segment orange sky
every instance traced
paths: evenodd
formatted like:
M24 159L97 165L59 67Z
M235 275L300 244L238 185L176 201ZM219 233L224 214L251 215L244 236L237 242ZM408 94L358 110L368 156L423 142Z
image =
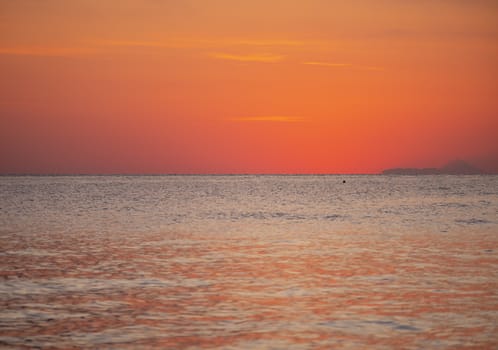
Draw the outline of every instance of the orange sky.
M399 1L395 0L347 1L319 0L140 0L0 1L0 173L370 173L397 166L439 166L452 159L463 158L498 172L498 1L444 0Z

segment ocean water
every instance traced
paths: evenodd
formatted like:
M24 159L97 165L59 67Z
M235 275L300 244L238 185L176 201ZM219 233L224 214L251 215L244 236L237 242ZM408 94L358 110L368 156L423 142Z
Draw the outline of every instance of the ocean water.
M94 349L498 349L498 176L371 176L114 176L0 177L0 348Z

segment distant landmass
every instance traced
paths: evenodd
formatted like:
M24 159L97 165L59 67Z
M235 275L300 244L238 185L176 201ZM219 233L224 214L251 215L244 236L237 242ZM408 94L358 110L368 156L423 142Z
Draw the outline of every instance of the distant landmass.
M471 175L484 174L481 170L466 162L462 160L456 160L450 162L444 166L440 168L393 168L384 170L381 174L390 175Z

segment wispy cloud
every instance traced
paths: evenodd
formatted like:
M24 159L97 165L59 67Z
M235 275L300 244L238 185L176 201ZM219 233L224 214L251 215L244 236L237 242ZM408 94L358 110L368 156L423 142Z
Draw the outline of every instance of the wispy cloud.
M245 62L260 62L273 63L281 61L284 57L283 55L267 54L252 54L242 55L238 54L218 53L210 53L209 55L213 58L225 60L229 60Z
M61 57L82 55L91 54L98 52L98 50L94 48L78 47L4 47L0 47L0 55L14 55L37 56L57 56Z
M234 118L228 119L232 121L245 122L301 122L305 121L304 118L300 117L290 116L254 116L250 117L244 117Z

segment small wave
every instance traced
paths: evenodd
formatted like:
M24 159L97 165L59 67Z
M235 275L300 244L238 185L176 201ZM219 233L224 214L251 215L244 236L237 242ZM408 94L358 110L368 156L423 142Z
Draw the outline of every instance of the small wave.
M324 216L324 219L329 220L337 220L343 218L343 216L336 214L331 214L333 215L328 215Z
M395 321L389 320L377 320L375 321L365 321L365 323L367 323L379 325L389 327L396 330L411 331L418 331L420 330L416 327L410 325L399 323Z
M238 219L240 218L245 219L268 220L272 219L291 220L304 220L308 218L304 215L280 212L245 212L234 216L232 214L232 219Z
M490 221L483 219L472 218L470 219L456 219L455 222L457 223L470 225L487 224L491 223Z
M441 208L469 208L470 206L469 204L456 202L446 202L448 203L442 202L444 203L438 203L435 205Z
M329 328L333 328L359 332L373 332L377 331L380 332L382 328L387 328L391 330L400 331L411 331L416 332L421 331L421 329L412 325L405 323L398 322L395 320L354 320L344 319L342 320L335 320L326 322L322 322L318 323L318 326Z

